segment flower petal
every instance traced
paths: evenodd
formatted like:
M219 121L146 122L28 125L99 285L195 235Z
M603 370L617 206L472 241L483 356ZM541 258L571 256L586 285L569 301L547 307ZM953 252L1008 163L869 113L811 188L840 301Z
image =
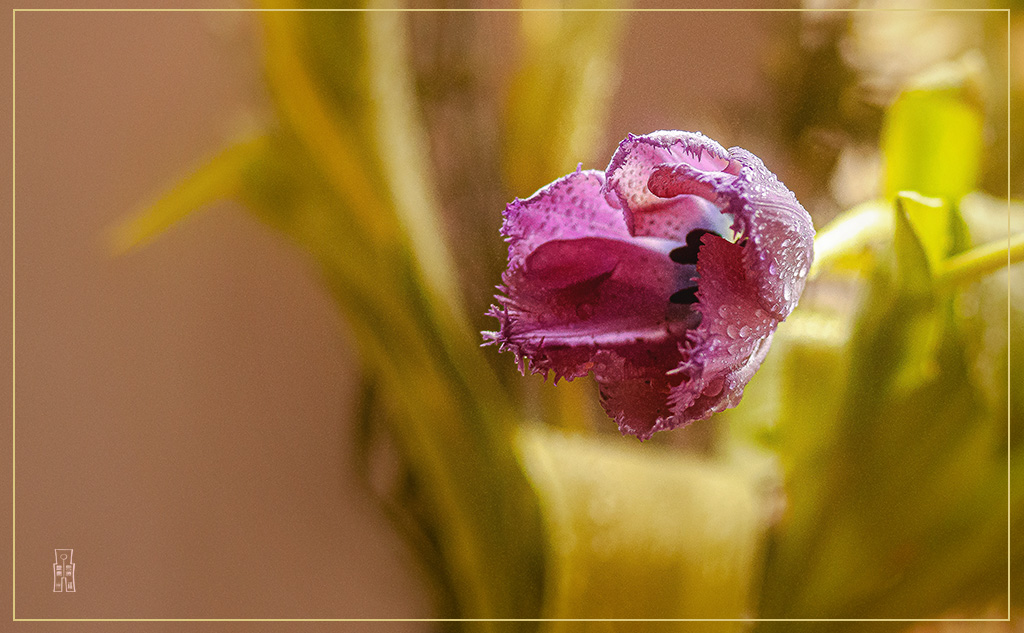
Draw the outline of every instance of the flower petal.
M628 238L628 233L620 210L609 205L602 191L605 179L604 174L598 170L578 170L561 178L539 190L526 200L517 199L507 206L504 216L502 232L510 243L509 252L509 267L520 266L524 259L539 245L549 240L593 236Z
M653 346L645 350L645 358L609 352L599 352L595 357L595 377L600 387L601 403L606 412L616 421L621 433L634 435L642 440L648 439L659 427L666 424L673 414L670 398L672 392L682 380L679 376L669 374L670 370L679 364L681 356L674 340L665 345Z
M719 208L712 202L702 197L683 192L673 197L654 195L648 187L648 182L656 167L665 164L686 164L697 170L714 173L738 169L738 165L731 164L726 151L716 142L698 133L661 131L642 136L629 135L619 146L608 167L606 188L621 205L626 222L631 234L652 236L683 241L687 233L696 228L704 228L725 235L732 220L722 216Z
M581 377L594 367L594 355L600 350L613 350L623 358L633 355L645 363L649 360L646 350L652 346L666 345L674 349L676 339L688 328L696 326L697 315L690 305L671 303L668 298L682 287L691 286L696 267L674 263L663 250L646 247L642 243L602 237L586 237L577 239L551 240L539 245L521 263L503 274L503 290L507 296L498 296L501 308L493 308L491 313L502 323L498 332L485 334L489 341L514 352L523 370L523 356L529 358L533 372L555 371L555 379Z
M740 227L740 235L751 241L744 254L745 265L757 276L758 297L762 308L782 320L792 311L802 293L813 258L813 240L815 232L810 217L791 192L766 168L761 160L749 152L740 148L731 148L728 154L742 166L738 199L730 208Z
M757 369L767 351L778 320L761 308L757 298L757 284L750 276L744 263L744 247L707 233L703 238L697 266L700 279L697 295L699 302L696 307L703 317L699 326L687 334L680 347L682 362L673 372L683 379L673 391L671 398L675 418L667 423L677 426L706 417L738 403L746 383ZM664 424L659 429L672 427Z
M651 172L648 183L649 191L655 196L670 199L685 193L700 196L715 203L721 210L734 218L733 228L738 242L748 241L743 258L757 285L756 294L762 308L781 321L794 308L803 289L806 276L813 258L813 226L809 216L790 191L764 166L761 160L741 148L731 148L728 153L731 160L730 167L738 166L738 174L705 172L685 163L657 165Z

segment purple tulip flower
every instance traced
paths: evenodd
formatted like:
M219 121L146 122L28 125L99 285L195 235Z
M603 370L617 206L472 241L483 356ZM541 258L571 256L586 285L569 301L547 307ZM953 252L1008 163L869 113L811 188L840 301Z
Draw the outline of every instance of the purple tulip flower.
M557 180L525 200L516 199L506 208L502 232L510 243L508 268L503 275L498 302L488 313L500 320L500 331L483 333L486 341L513 352L524 374L528 358L531 371L570 380L593 372L600 387L602 406L624 432L647 440L654 432L684 425L739 403L744 387L764 360L776 327L795 308L813 258L813 227L810 217L793 195L754 155L740 148L725 149L700 133L660 131L645 136L628 136L619 146L605 172L581 169Z

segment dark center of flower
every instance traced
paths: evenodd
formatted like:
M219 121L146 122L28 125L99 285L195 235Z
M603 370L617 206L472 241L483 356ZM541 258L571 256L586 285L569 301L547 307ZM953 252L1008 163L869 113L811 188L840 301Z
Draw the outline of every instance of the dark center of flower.
M669 301L676 304L691 304L697 301L696 295L697 287L694 286L677 291L670 296Z
M686 237L686 245L673 249L669 254L670 259L677 263L685 265L696 265L700 249L702 245L701 240L704 235L709 233L718 236L716 232L707 229L699 228L690 231ZM688 286L677 291L668 298L671 303L683 305L693 304L697 301L696 294L697 286Z
M719 234L707 229L699 228L690 231L686 237L686 245L672 250L669 254L670 259L675 262L681 264L696 264L701 243L701 239L703 235L710 233L717 236Z

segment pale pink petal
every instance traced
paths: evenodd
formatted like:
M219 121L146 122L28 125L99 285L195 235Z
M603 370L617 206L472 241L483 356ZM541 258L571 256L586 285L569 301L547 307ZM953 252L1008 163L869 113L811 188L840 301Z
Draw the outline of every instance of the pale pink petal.
M748 269L756 275L759 300L762 308L783 320L796 305L801 294L813 259L814 228L810 217L797 200L794 194L779 181L756 156L740 148L732 148L729 155L742 165L741 193L731 209L741 226L740 233L751 242L744 253L744 260Z
M718 207L704 198L694 195L679 195L670 199L656 195L647 188L651 175L660 164L685 164L702 171L717 172L736 167L730 165L726 152L719 144L698 133L662 131L643 136L628 136L619 146L608 167L606 188L619 202L622 207L627 226L633 235L644 235L680 240L693 228L705 228L723 235L730 225L732 218L723 218Z
M757 286L756 292L761 307L778 319L784 319L796 304L812 261L814 232L810 217L789 190L767 169L759 159L741 148L730 148L729 153L731 170L738 168L738 174L704 172L686 163L667 163L657 166L652 170L648 185L652 195L670 200L684 193L700 196L718 206L723 213L734 219L732 227L736 233L736 241L745 244L744 262Z

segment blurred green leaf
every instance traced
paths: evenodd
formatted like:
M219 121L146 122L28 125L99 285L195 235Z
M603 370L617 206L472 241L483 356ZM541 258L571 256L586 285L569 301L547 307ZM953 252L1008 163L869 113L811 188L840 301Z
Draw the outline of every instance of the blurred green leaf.
M261 160L267 150L267 139L260 137L237 143L223 150L207 162L193 171L149 207L114 227L110 235L110 241L113 251L119 254L144 245L175 224L201 208L214 202L238 196L244 173L255 163Z
M423 281L433 286L434 295L451 304L454 313L461 316L462 308L455 275L455 266L444 239L436 193L432 187L428 149L429 141L417 111L411 71L408 64L408 16L398 12L368 12L363 19L366 43L372 117L383 176L389 187L390 196L423 272ZM371 2L369 8L381 8L379 2Z
M834 275L846 274L852 277L861 277L869 274L878 257L890 241L894 228L893 204L900 204L913 233L926 255L929 271L935 275L944 270L949 256L967 250L971 245L969 231L957 205L938 198L930 198L913 191L899 191L894 201L872 200L858 205L842 213L818 232L815 241L815 257L810 276L814 278L825 272Z
M519 13L522 59L511 84L506 107L503 145L505 174L508 186L517 195L524 197L549 182L575 169L578 163L591 156L604 123L608 99L615 82L615 57L625 12L596 10L579 12L529 11ZM573 8L613 9L622 6L617 0L612 5L586 2ZM530 8L561 8L561 2L531 3Z
M229 151L211 167L186 180L144 228L177 217L183 209L215 196L235 195L261 219L283 233L311 255L346 320L372 384L366 391L358 437L367 448L383 424L402 459L400 485L385 497L397 523L440 574L442 616L467 618L464 629L494 630L493 618L528 617L539 612L543 546L537 501L515 457L509 434L517 413L479 349L479 335L469 329L452 284L446 248L429 189L425 151L398 150L390 145L422 142L406 66L407 51L390 40L404 37L403 13L264 12L266 70L280 125L258 143L258 152ZM502 628L529 629L534 625L525 623Z
M925 295L931 291L932 279L928 249L925 245L925 239L929 239L931 243L946 241L946 232L940 227L935 229L934 213L936 207L931 204L923 202L924 199L903 193L897 196L894 207L895 217L893 237L893 244L895 260L895 279L900 291L909 295ZM912 221L908 210L909 206L917 221ZM918 225L926 228L923 234L917 230Z
M436 533L419 488L422 484L404 461L392 454L395 448L390 429L394 426L385 419L390 412L387 400L381 397L380 381L368 371L364 371L358 404L355 414L352 453L357 475L401 537L414 552L422 574L431 580L428 588L432 593L441 613L456 612L455 593L451 578L445 573L445 564Z
M540 499L548 534L549 555L544 618L737 618L749 616L751 594L762 536L767 526L770 499L750 471L737 465L703 460L655 448L624 444L618 437L612 440L529 427L522 429L518 442L521 458ZM631 623L628 630L708 630L708 623ZM545 631L589 631L593 622L550 622ZM742 630L743 623L721 623L713 630Z
M263 20L265 39L265 64L267 80L282 122L292 131L321 169L324 177L357 220L366 236L383 247L394 247L398 234L397 218L392 214L377 213L389 202L380 194L383 189L373 177L379 167L372 154L362 110L347 113L327 99L336 92L329 89L333 84L320 78L310 66L314 51L308 44L338 39L350 43L352 54L338 58L328 77L343 76L353 80L366 79L364 41L361 26L365 13L343 13L336 16L319 12L313 19L298 11L264 11L259 14ZM337 26L337 31L332 38L322 38L306 32L326 20ZM368 101L357 94L341 103Z
M915 191L923 195L954 202L974 189L977 184L981 162L983 117L974 86L980 71L973 55L958 63L941 66L900 95L887 111L882 131L881 146L885 164L885 195L890 200L901 191Z
M890 257L878 257L846 348L838 355L826 353L828 348L790 345L784 335L772 354L785 354L787 383L798 387L782 391L776 444L786 470L789 510L770 540L760 615L767 617L862 618L934 618L952 605L988 604L1005 588L1006 499L1005 425L986 402L981 384L993 379L971 371L970 326L955 309L952 296L934 290L926 250L919 235L942 231L928 218L916 226L907 208L919 203L906 195L897 200ZM830 280L824 276L808 288L814 308L814 286ZM764 623L760 628L785 630L780 625ZM835 623L820 628L841 630L846 625ZM925 204L919 213L939 211Z
M359 221L334 194L334 190L300 142L281 139L272 158L259 165L244 198L258 216L288 235L314 258L351 331L367 369L376 377L375 406L385 409L384 421L423 498L431 534L435 534L447 581L455 592L457 612L442 615L472 618L512 617L538 610L541 539L535 499L516 463L507 434L512 408L490 373L473 336L453 320L442 320L437 309L428 306L410 252L399 250L384 258L360 229ZM489 622L469 623L466 628L491 629ZM263 188L262 184L292 180L290 185Z
M933 274L941 267L942 263L949 255L953 247L953 214L951 205L938 198L927 198L914 192L904 191L898 194L896 200L897 213L910 225L905 227L902 222L897 222L897 245L901 242L902 229L910 228L925 256L925 260L929 274Z
M869 269L872 260L870 251L873 246L885 241L891 235L893 217L891 213L891 203L883 200L873 200L861 204L841 214L818 232L815 238L815 255L810 274L812 279L824 271L837 271L848 270L856 274L862 274Z

